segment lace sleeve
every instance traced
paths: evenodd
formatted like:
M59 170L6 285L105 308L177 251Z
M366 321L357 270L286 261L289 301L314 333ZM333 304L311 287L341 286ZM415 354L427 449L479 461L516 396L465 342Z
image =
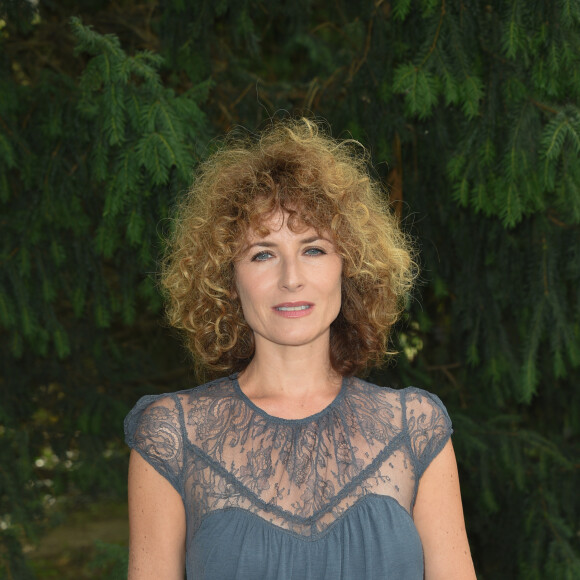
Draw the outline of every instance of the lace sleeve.
M125 440L129 447L136 450L140 455L164 477L170 482L183 498L183 470L184 444L182 410L178 399L171 396L163 395L159 396L145 396L141 398L124 420Z
M431 462L443 448L449 439L453 431L451 421L444 405L437 396L421 389L409 388L404 393L405 414L410 445L410 450L416 465L416 478L417 482Z

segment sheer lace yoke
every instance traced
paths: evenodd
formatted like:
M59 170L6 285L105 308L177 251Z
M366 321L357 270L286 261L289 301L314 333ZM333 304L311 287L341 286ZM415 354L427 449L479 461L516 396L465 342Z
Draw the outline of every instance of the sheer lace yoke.
M188 391L142 399L126 420L127 442L172 483L184 499L188 521L188 535L194 534L203 519L214 511L235 508L248 511L280 528L305 537L313 537L321 533L361 499L369 494L391 497L411 515L419 477L446 442L451 432L450 420L439 398L419 389L410 388L399 391L376 386L356 378L344 379L341 390L333 402L320 412L304 419L292 420L273 417L252 403L239 388L236 377L231 376Z

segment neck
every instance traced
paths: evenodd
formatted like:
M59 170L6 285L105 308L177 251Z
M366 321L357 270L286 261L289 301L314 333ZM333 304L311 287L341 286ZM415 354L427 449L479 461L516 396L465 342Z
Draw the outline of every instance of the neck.
M261 399L268 398L285 399L290 402L312 398L313 394L323 397L336 395L340 388L342 377L331 368L329 350L329 343L325 344L312 345L308 347L260 348L257 343L255 356L250 364L240 375L239 379L240 385L248 397Z

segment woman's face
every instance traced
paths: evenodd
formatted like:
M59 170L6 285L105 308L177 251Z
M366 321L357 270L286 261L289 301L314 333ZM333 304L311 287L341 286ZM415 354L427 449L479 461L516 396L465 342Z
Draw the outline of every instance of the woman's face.
M310 228L296 233L287 228L287 215L279 212L266 221L265 225L271 231L266 237L260 238L251 234L243 257L235 266L235 284L246 321L255 334L256 353L266 346L296 347L318 343L329 345L330 326L340 312L342 260L330 239Z

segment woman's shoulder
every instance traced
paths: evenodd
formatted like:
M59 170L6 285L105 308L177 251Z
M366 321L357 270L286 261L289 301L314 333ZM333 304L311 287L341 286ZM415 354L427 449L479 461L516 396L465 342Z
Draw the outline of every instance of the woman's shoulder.
M448 417L447 411L441 399L435 394L425 389L412 386L401 388L394 388L386 386L381 386L359 378L353 378L351 381L351 387L353 394L375 400L377 402L381 401L386 404L399 406L408 413L414 414L418 411L423 412L439 411Z
M136 403L131 412L160 408L178 408L193 404L201 400L209 401L219 399L230 396L234 394L233 382L230 377L224 377L207 382L203 384L176 391L156 394L143 395Z
M360 379L356 379L351 382L351 389L353 405L357 410L362 410L365 416L374 422L396 427L407 442L409 450L414 458L425 465L439 452L451 435L453 431L451 420L445 406L437 395L424 389L415 387L408 387L401 389L379 386Z
M191 414L190 407L195 406L197 401L213 396L212 385L216 384L219 391L219 380L199 386L171 393L148 395L141 397L126 417L124 423L125 439L128 446L139 454L176 488L175 489L184 497L184 469L191 446L191 431L188 426Z
M358 388L376 401L383 401L383 405L389 405L398 412L396 416L400 423L403 435L407 441L412 456L420 465L419 475L443 447L453 432L452 422L445 406L437 395L424 389L411 386L401 389L395 389L388 387L382 387L357 379L359 384Z
M130 438L139 427L157 425L171 426L178 432L183 432L187 418L191 413L192 409L200 410L200 407L209 407L214 403L234 396L233 382L230 378L224 377L196 386L173 392L145 395L141 397L127 415L124 422L126 436Z

